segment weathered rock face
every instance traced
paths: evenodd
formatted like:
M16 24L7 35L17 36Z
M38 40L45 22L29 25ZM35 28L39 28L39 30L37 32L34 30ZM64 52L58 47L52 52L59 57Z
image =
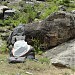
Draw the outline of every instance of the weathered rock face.
M60 66L65 67L75 68L75 39L73 40L72 40L66 43L64 43L52 49L51 49L44 54L45 56L51 59L51 63L56 66Z
M56 12L51 15L44 20L40 22L28 24L21 26L21 28L24 28L24 35L26 36L25 40L30 44L32 45L32 39L37 38L35 39L39 39L41 44L40 45L42 48L43 46L45 50L46 49L57 45L66 41L75 37L75 22L73 14L67 12L61 11L57 11L59 12ZM9 37L10 42L12 39L12 38L14 35L14 30L11 34L12 34L11 36L10 34L11 40L10 39Z
M8 45L12 45L18 40L23 40L21 39L25 40L25 35L24 31L25 33L24 29L25 29L24 25L19 25L18 27L14 28L13 32L11 33L7 41Z

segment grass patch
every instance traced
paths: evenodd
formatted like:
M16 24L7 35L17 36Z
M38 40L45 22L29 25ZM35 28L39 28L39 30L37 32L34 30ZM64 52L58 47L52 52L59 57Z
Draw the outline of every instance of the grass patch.
M50 59L46 58L47 57L43 57L38 60L43 64L44 63L45 63L49 65L50 63Z
M8 56L9 58L8 54L0 54L0 75L30 75L27 73L32 73L32 75L51 75L49 74L54 75L60 75L58 74L64 75L66 73L71 74L69 75L73 74L73 71L70 69L65 69L67 68L61 69L60 69L46 63L46 59L47 61L46 57L45 60L44 58L43 56L38 56L37 54L36 59L37 57L40 61L34 62L36 61L28 60L28 59L23 63L9 64L8 61ZM41 63L41 59L42 60L44 60L43 63Z
M4 40L0 48L0 53L4 53L8 51L6 42Z

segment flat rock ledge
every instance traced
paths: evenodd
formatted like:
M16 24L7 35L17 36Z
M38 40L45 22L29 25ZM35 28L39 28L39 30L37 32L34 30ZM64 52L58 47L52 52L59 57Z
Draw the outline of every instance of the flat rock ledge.
M62 67L75 68L75 39L73 40L72 40L68 42L62 44L52 49L48 50L45 54L46 57L50 58L51 63L54 65L59 67L60 65Z

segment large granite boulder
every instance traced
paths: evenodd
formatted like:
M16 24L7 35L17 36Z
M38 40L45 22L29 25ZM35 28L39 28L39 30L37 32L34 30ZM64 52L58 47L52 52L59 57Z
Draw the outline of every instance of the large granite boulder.
M20 29L23 28L24 28L24 32L23 30L25 36L26 36L25 40L31 45L33 45L33 43L32 39L34 39L35 37L35 39L40 41L40 48L45 49L47 49L55 46L69 40L70 39L74 38L75 36L75 22L74 15L71 13L70 13L63 11L59 11L57 12L56 12L47 17L45 20L35 23L33 23L22 25L21 24ZM10 44L12 39L12 38L16 32L13 32L16 30L14 29L10 36L11 37L7 39L9 40L8 43L9 43L10 40ZM18 30L17 35L20 31L20 33L23 31L19 30ZM16 28L18 28L17 26Z
M52 49L51 49L44 54L44 56L48 57L49 58L50 58L51 63L56 66L66 67L75 68L75 39L73 40L72 40L68 42L62 44Z

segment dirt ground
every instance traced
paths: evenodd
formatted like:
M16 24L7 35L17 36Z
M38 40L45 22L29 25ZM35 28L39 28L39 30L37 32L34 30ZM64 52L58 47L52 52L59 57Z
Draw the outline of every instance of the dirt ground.
M0 54L0 75L75 75L75 70L74 69L62 68L58 67L60 68L54 66L49 63L47 63L47 61L40 62L43 60L40 61L37 61L27 60L23 63L9 64L8 61L8 56L9 58L8 54ZM40 56L36 58L38 58L39 59L43 57Z

